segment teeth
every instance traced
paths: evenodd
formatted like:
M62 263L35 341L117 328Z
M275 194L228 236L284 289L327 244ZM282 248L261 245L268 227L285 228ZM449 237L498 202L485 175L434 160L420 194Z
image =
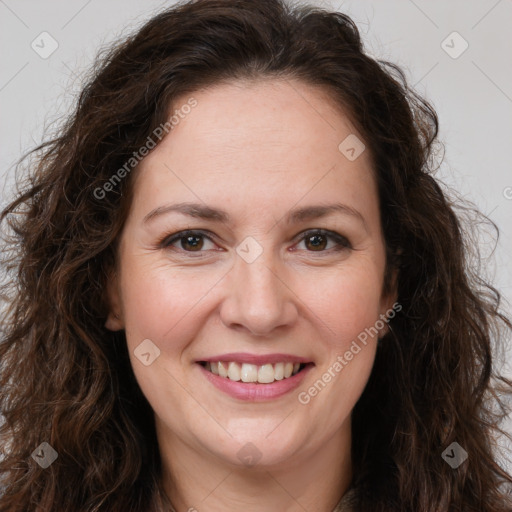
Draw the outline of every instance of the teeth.
M218 362L218 368L219 376L227 378L228 376L228 371L226 363L220 362Z
M240 381L241 379L241 370L240 366L236 363L234 362L230 362L228 366L228 378L231 380L236 381Z
M243 363L241 369L241 380L244 382L257 382L259 378L258 369L258 367L254 365Z
M259 367L257 379L259 383L270 383L274 381L274 369L272 364L266 364Z
M277 380L282 380L284 377L284 363L278 363L274 365L274 379Z
M241 381L247 383L256 383L266 384L281 380L290 377L298 372L300 368L300 363L282 362L274 364L265 364L260 366L246 363L240 364L236 362L208 362L205 366L206 369L219 376L235 381Z

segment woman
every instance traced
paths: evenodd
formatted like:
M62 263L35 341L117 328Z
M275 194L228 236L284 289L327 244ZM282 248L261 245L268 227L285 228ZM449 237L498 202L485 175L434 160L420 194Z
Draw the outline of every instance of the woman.
M512 504L504 486L512 479L494 460L493 444L506 409L497 392L510 393L512 382L497 375L491 340L500 341L512 324L499 310L499 294L470 271L461 221L430 172L439 121L429 104L409 89L398 67L365 56L357 29L348 16L307 7L293 9L277 1L198 0L173 7L153 18L133 36L112 48L82 92L76 110L58 138L41 146L26 189L3 212L4 229L13 244L6 258L13 279L3 287L10 300L0 352L2 364L2 511L53 511L248 510L373 511L507 511Z

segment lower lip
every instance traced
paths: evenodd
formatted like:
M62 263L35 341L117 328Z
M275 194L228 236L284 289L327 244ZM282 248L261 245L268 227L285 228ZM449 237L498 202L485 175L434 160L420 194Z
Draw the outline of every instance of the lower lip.
M245 383L241 381L234 381L228 378L221 377L205 369L201 364L197 363L199 367L205 376L215 387L227 394L235 398L247 401L265 401L278 398L290 392L299 386L309 371L314 365L310 363L305 366L300 372L288 378L283 378L282 380L267 384L253 383Z

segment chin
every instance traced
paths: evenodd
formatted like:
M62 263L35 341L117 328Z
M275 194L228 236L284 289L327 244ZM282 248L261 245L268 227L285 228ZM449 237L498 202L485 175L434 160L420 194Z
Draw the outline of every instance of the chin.
M230 464L240 467L268 467L286 464L297 452L300 448L301 444L298 440L294 443L290 441L290 437L283 438L282 435L275 436L271 439L267 438L261 430L252 436L246 432L235 441L231 442L228 447L220 452L216 450L217 456L223 459Z

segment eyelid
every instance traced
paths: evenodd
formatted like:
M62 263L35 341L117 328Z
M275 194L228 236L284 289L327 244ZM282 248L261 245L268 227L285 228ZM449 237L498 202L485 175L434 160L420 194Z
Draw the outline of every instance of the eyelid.
M300 233L294 238L294 242L296 240L299 242L310 236L317 234L333 239L337 243L338 247L330 249L333 250L340 249L340 247L348 249L353 248L348 238L334 231L329 230L320 228L311 228ZM322 253L327 253L331 250L325 250L323 251L317 251L317 252ZM308 251L309 252L316 252L316 251Z
M347 249L352 249L352 245L346 237L336 232L330 230L319 228L311 228L301 232L293 238L294 245L302 241L308 237L317 234L329 238L335 241L337 247L331 248L327 250L319 251L306 251L312 253L330 253L333 251ZM171 244L179 240L188 236L202 236L214 243L216 236L210 231L198 229L189 229L176 232L170 235L166 235L158 244L158 247L165 249L171 246ZM200 254L207 251L186 251L180 248L176 248L179 252L193 254Z
M169 247L172 243L188 236L202 236L206 238L215 243L214 239L216 238L214 234L206 230L196 229L188 229L172 233L174 234L164 236L158 244L158 247L163 248ZM195 251L183 251L191 253ZM205 252L203 251L197 251L200 252Z

